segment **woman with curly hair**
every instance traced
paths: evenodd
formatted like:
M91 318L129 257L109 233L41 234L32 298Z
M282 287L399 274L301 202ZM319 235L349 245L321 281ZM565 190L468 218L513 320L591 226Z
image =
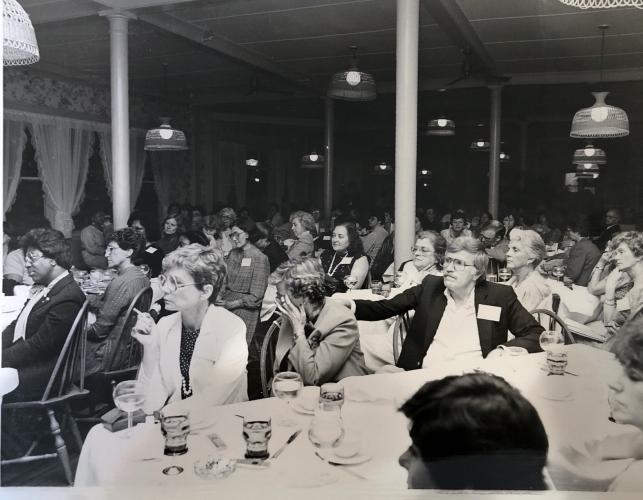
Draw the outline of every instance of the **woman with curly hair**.
M361 239L354 224L350 222L344 222L336 225L333 230L331 242L333 248L324 250L320 257L320 262L325 273L327 281L332 284L333 292L346 292L347 288L344 284L344 277L351 275L357 278L356 289L362 288L369 269L368 260L364 253Z
M442 264L446 250L447 242L441 234L431 230L426 230L417 233L415 245L412 250L413 254L413 259L402 263L398 270L399 275L398 282L400 288L405 289L418 284L428 275L442 276ZM383 281L388 282L394 280L394 263L383 273Z
M310 213L302 211L296 211L291 215L290 219L292 226L292 231L296 239L292 243L287 251L289 258L304 257L312 255L314 248L313 232L315 231L315 222L313 217Z
M346 307L330 298L325 297L324 271L316 258L302 258L282 264L273 274L272 279L277 288L276 304L282 315L282 321L276 348L274 370L279 371L291 368L301 375L304 385L320 385L327 382L335 382L350 376L369 374L360 345L357 323L353 313Z

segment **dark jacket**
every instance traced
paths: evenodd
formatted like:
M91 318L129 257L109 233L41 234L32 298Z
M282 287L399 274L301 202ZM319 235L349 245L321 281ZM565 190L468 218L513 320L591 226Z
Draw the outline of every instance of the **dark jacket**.
M617 233L621 232L620 224L615 224L605 228L599 236L593 239L594 242L601 252L605 250L607 244Z
M446 307L447 302L444 292L445 288L443 278L429 275L425 278L421 284L411 288L391 299L378 301L356 300L356 319L369 321L385 319L415 309L415 314L411 322L410 329L405 339L397 365L407 370L421 368L423 360L434 338ZM481 350L484 357L499 345L516 346L522 347L531 352L540 352L539 337L544 328L522 307L512 287L483 281L476 285L474 295L476 314L480 303L501 308L499 322L477 318ZM516 338L508 342L508 329Z
M597 246L588 239L581 239L570 249L569 256L566 263L566 274L572 279L574 283L580 286L586 286L589 282L591 275L593 269L596 265L601 256L601 253Z

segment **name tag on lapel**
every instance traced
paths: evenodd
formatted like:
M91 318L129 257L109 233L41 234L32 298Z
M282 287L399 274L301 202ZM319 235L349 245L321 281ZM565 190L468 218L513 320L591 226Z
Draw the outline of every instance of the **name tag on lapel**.
M341 260L340 265L350 265L352 260L352 258L350 257L345 257Z
M145 251L150 254L152 254L156 253L157 249L153 247L148 247Z
M241 267L247 267L251 266L252 260L251 258L243 258L241 262Z
M502 311L501 307L479 304L477 316L478 319L481 319L498 322L500 320L501 312Z

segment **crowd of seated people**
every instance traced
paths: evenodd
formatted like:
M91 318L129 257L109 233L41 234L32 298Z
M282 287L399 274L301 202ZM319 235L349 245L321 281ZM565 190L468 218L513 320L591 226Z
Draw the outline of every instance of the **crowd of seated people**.
M389 320L389 329L398 315L411 312L408 331L398 359L380 371L394 372L447 364L459 359L480 359L502 355L504 348L515 346L537 353L542 326L528 312L539 307L552 294L547 262L563 262L568 280L602 299L597 316L614 335L604 348L625 345L620 327L643 308L643 232L618 232L618 211L608 210L607 225L593 242L586 221L574 218L561 226L543 214L534 219L509 211L497 220L484 210L468 216L461 208L442 215L433 208L417 210L415 243L404 263L394 266L395 223L389 210L370 209L363 221L357 209L335 210L329 219L323 219L318 208L282 214L274 203L266 217L223 206L210 215L199 207L171 204L160 226L160 238L152 243L147 240L147 224L139 211L131 214L126 228L105 231L105 214L99 211L85 231L84 264L92 268L113 268L117 273L103 295L89 300L97 320L87 329L87 374L105 368L126 311L137 292L150 285L150 277L159 281L162 315L139 313L132 335L144 347L138 377L145 387L147 410L154 411L167 404L220 405L265 396L258 388L258 361L265 333L276 317L282 316L271 373L287 370L299 372L305 385L316 385L371 373L360 345L358 321ZM10 398L26 398L43 389L64 339L85 298L70 273L69 244L57 230L35 229L23 237L20 248L6 253L4 280L19 284L36 283L24 309L3 334L3 365L19 368L22 383ZM451 477L453 465L464 459L423 449L433 432L446 432L441 422L430 423L431 392L438 391L446 401L476 387L490 398L506 393L520 401L512 388L494 378L464 378L424 388L401 409L411 420L413 446L400 462L409 469L409 486L422 487L410 470L422 470L433 478L432 487L493 488L496 484L484 468L471 473L469 483ZM520 480L521 489L540 489L547 439L536 429L531 443L497 441L498 450L507 450L507 463L516 450L527 450L528 478ZM368 288L370 281L377 278L394 286L388 298L378 300L351 299L343 278L355 277L354 289ZM506 266L512 277L505 284L486 279ZM536 424L529 406L523 405L522 417ZM606 233L611 236L602 255L597 246ZM87 248L102 246L102 261ZM473 437L470 452L476 454Z

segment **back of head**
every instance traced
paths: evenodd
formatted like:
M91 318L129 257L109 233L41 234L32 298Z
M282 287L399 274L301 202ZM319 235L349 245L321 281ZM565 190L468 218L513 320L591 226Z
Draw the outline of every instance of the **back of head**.
M545 489L542 472L546 462L548 447L548 440L542 423L534 407L520 393L503 379L493 375L480 373L472 373L459 376L451 376L427 383L399 409L411 420L410 436L428 471L433 487L440 489L516 489L520 490Z
M492 220L487 223L481 228L481 232L494 231L495 238L501 238L505 237L506 229L500 221L496 220Z

